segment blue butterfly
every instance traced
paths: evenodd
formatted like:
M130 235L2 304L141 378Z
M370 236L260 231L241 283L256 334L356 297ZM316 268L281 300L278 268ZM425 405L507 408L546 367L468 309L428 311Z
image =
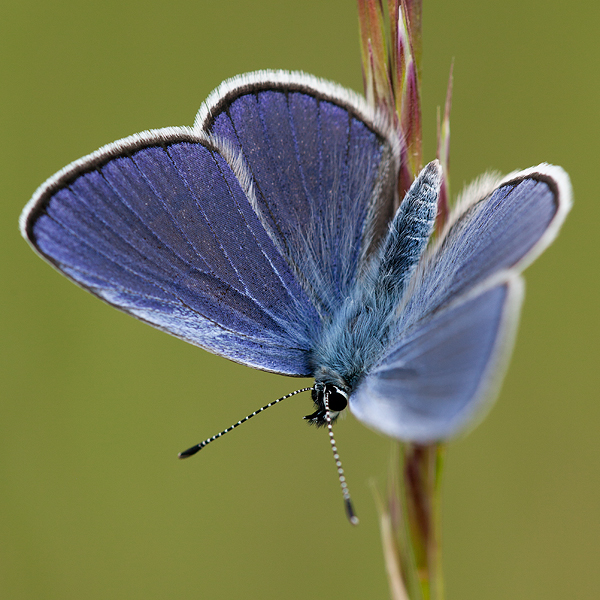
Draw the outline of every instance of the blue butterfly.
M503 178L486 176L462 194L443 232L431 243L442 170L436 160L424 168L401 203L396 194L400 156L397 132L363 98L339 86L302 73L264 71L231 78L212 93L201 108L193 126L146 131L108 145L62 169L39 188L21 215L21 232L40 256L77 284L120 310L210 352L258 369L291 376L313 377L314 412L306 418L317 426L333 420L347 407L364 424L394 438L422 443L443 440L472 424L488 408L510 354L524 288L519 273L554 239L571 205L570 179L561 168L544 164Z

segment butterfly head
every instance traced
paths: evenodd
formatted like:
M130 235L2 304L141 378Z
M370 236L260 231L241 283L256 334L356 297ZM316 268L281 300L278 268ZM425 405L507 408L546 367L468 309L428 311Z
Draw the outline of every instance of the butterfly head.
M313 413L304 417L310 423L318 427L327 425L326 414L325 399L327 399L331 421L335 422L341 412L347 407L349 396L349 391L342 386L337 384L321 382L316 382L312 390L312 398L317 410Z

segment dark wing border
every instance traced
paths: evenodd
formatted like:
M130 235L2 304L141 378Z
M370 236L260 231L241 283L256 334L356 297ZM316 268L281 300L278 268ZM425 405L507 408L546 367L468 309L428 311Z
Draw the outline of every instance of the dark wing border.
M301 92L320 100L332 103L346 110L354 118L360 121L388 143L392 156L392 161L395 165L395 171L398 172L401 160L401 138L386 115L369 104L363 96L334 82L317 77L301 71L273 70L260 70L235 76L224 81L211 92L198 111L193 126L193 130L208 132L219 114L238 97L246 94L272 90L288 92ZM395 213L402 199L395 193L392 207L384 207L376 201L382 194L383 179L381 186L373 190L370 212L367 217L359 268L363 266L376 248L384 235L389 222Z
M38 218L44 211L56 192L64 188L79 177L100 168L118 157L131 155L140 150L152 147L163 147L182 142L199 143L223 157L230 166L240 185L250 202L254 193L251 178L242 159L236 151L227 144L191 127L168 127L140 132L105 145L93 152L67 165L40 185L24 208L19 219L19 226L21 233L35 253L73 283L112 306L155 328L214 353L211 348L175 333L167 328L129 312L119 305L109 301L69 275L61 268L60 263L44 253L37 247L32 229ZM284 375L304 377L310 374L307 372L288 372L257 365L250 365L258 369ZM227 359L246 365L250 364L227 355Z

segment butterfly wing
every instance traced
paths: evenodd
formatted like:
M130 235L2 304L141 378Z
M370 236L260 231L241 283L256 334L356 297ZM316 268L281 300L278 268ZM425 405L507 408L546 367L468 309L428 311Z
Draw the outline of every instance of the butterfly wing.
M364 260L376 246L393 214L397 179L398 155L396 136L362 98L341 87L305 74L280 71L264 71L240 76L226 82L210 97L200 110L195 126L231 143L242 155L250 171L256 195L255 209L273 242L291 266L296 276L313 301L323 319L329 319L349 294Z
M561 168L543 165L509 177L491 191L478 192L460 206L439 242L424 257L408 289L393 342L350 398L350 408L359 419L376 429L400 439L423 442L445 439L471 423L489 402L499 382L511 348L519 312L522 286L518 273L534 259L555 237L570 207L571 193L568 177Z
M39 188L21 217L22 232L37 252L71 280L119 309L202 348L250 366L289 375L308 375L307 353L321 324L315 309L253 210L249 177L242 164L228 149L206 136L185 128L173 128L136 135L107 146L65 168Z
M172 128L140 134L111 144L63 169L37 191L21 217L22 232L37 252L72 280L121 310L202 348L250 366L287 375L309 375L308 353L334 306L334 300L345 293L393 207L396 151L386 128L356 95L308 76L277 71L236 78L215 91L200 113L206 117L193 128ZM247 108L248 99L254 99L256 106ZM224 115L232 115L229 130Z
M354 415L367 425L395 438L424 443L447 438L473 419L486 399L486 393L502 375L512 345L522 297L522 279L517 275L512 274L504 280L473 295L461 298L458 302L442 309L421 324L402 332L391 349L362 382L350 399L350 407Z
M407 295L403 318L406 325L439 308L501 270L510 269L521 271L533 261L555 238L571 206L571 189L568 175L559 167L544 164L537 167L513 174L501 181L474 186L459 202L456 210L437 244L423 257Z

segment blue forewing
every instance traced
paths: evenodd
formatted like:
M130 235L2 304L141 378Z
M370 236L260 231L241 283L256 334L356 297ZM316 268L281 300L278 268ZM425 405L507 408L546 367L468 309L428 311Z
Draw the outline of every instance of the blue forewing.
M499 180L489 177L475 184L464 193L440 238L426 250L397 309L397 319L391 341L359 384L350 400L350 409L361 421L393 437L421 442L446 439L481 418L498 388L512 347L523 295L523 282L519 273L539 255L556 236L571 206L571 190L568 175L559 167L544 164Z
M568 176L559 168L546 165L475 187L458 207L437 243L427 245L435 214L440 167L429 164L400 206L395 191L399 164L396 134L360 97L340 87L301 73L274 71L238 76L219 87L202 106L193 128L173 128L144 132L116 142L64 168L39 188L21 216L22 233L38 253L71 280L121 310L196 345L242 364L286 375L315 377L318 385L335 385L349 395L350 410L366 424L396 438L425 441L447 437L472 421L491 394L510 345L518 313L521 286L518 274L554 238L571 204Z

